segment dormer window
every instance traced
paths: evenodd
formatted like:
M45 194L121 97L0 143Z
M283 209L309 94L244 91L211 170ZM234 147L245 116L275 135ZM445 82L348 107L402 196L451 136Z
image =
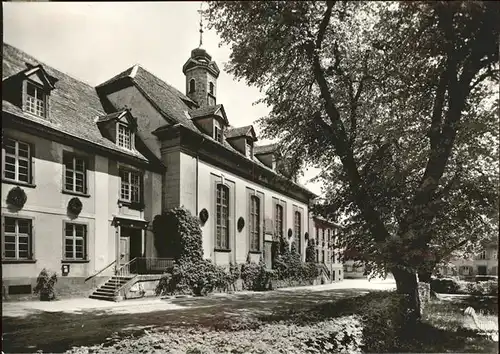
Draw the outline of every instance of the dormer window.
M224 133L220 124L217 120L214 119L214 140L215 140L222 144L222 139L224 135Z
M130 129L126 125L121 123L117 123L117 145L124 148L131 150L132 148L132 134Z
M45 110L46 104L46 95L43 88L27 80L26 85L25 109L28 112L41 117L45 117L46 109Z
M246 156L250 158L253 158L253 143L249 140L247 138L246 143Z

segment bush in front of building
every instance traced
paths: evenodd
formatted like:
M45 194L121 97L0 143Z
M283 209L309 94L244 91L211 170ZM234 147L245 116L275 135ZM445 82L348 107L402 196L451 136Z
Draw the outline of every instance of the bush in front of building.
M193 261L199 261L203 260L202 238L202 232L199 223L199 219L191 214L188 210L182 207L178 207L167 211L162 214L155 217L153 223L153 230L156 249L160 257L172 257L176 260L182 262Z
M153 223L153 231L155 235L155 245L160 255L170 256L175 259L174 267L161 278L156 290L156 295L189 294L197 296L205 295L217 289L224 291L228 288L232 278L223 267L213 264L211 260L203 259L202 234L198 218L194 216L186 209L179 207L170 210L156 217Z
M241 266L241 278L243 282L243 286L245 290L262 291L269 290L272 286L271 281L276 278L276 271L267 269L266 264L261 257L259 263L255 263L249 261Z
M447 278L436 278L432 279L430 284L431 290L437 293L456 294L470 295L485 296L493 296L497 295L498 291L498 282L494 280L483 282L474 282L458 281L453 279Z
M35 294L39 294L41 301L50 301L56 299L55 292L55 285L57 282L57 274L54 272L50 273L47 269L43 268L39 275L37 279L36 285L32 292Z
M309 238L308 243L306 249L306 263L315 263L316 259L315 251L315 247L314 240L310 239Z

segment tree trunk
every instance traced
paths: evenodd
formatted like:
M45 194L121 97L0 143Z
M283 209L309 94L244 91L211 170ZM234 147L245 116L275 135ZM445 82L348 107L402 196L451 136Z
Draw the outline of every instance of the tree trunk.
M418 323L421 317L421 309L418 288L417 276L415 272L398 268L393 268L391 271L395 278L397 289L397 293L403 295L404 297L401 304L402 318L401 318L404 331L403 334L407 334L411 336L411 328Z

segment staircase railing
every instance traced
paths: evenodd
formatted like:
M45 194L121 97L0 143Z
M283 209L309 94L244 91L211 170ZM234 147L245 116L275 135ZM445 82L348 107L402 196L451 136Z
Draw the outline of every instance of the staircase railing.
M121 281L121 277L130 275L132 270L134 269L134 265L135 265L137 261L137 257L124 264L119 268L116 270L115 275L115 295L118 290L118 285Z
M101 270L94 274L88 277L83 281L86 282L91 279L102 273L102 272L110 267L116 263L116 260L113 261L105 267L101 269Z

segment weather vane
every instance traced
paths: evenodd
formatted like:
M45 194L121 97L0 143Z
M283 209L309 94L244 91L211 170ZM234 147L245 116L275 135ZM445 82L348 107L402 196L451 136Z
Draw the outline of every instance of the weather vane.
M199 46L201 49L202 45L202 40L203 30L203 26L202 19L203 21L202 8L203 2L201 2L200 5L200 10L198 10L198 11L200 15L200 30L199 28L200 36L200 41Z

